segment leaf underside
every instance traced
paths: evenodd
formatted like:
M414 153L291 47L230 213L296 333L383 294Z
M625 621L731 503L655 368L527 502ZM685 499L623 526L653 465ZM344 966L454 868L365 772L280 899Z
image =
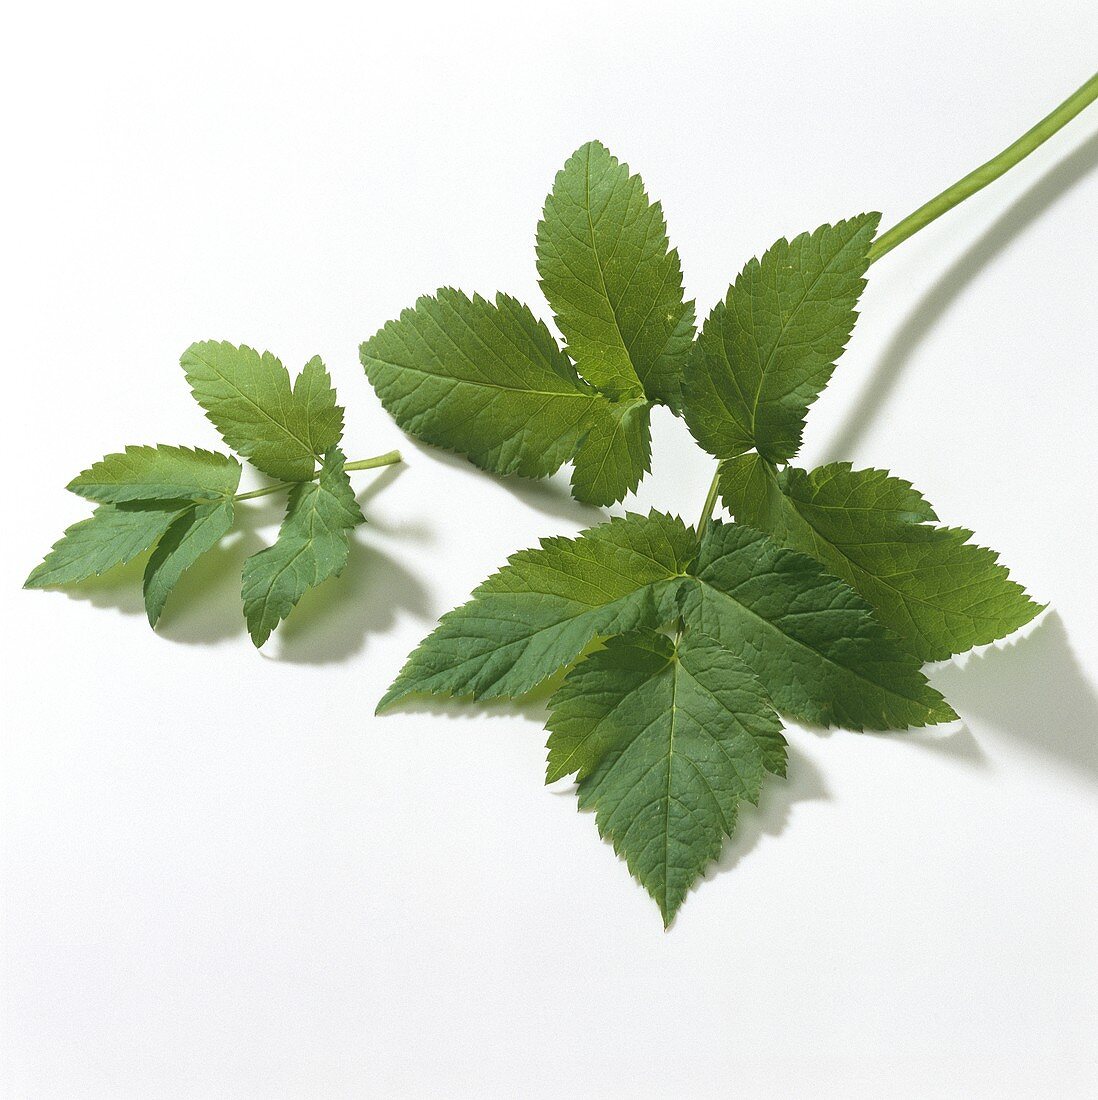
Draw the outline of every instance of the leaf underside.
M255 645L262 646L279 623L288 616L307 590L342 572L349 554L349 531L365 521L344 468L344 455L335 447L324 458L318 481L296 484L290 491L285 516L274 544L247 559L244 565L242 595L249 632Z
M201 502L193 504L180 513L157 544L146 566L143 587L146 610L150 625L155 627L171 592L185 571L205 553L213 548L232 527L234 515L234 503L230 498L218 501Z
M185 501L158 501L153 503L137 502L100 505L91 516L68 527L42 562L30 573L24 587L35 588L73 584L127 563L154 545L176 518L189 504Z
M160 445L156 446L129 446L122 452L108 455L77 476L68 486L69 490L87 499L102 503L166 500L214 499L235 494L241 475L241 465L231 456L200 449Z

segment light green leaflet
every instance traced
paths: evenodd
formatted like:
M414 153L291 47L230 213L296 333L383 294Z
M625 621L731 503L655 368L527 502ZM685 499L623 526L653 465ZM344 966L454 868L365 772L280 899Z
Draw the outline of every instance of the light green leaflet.
M290 490L286 513L276 541L272 546L248 558L244 565L242 594L249 631L256 646L262 646L280 621L286 618L307 590L340 573L345 565L349 554L349 531L365 521L344 468L344 455L336 447L325 456L318 482L298 483Z
M150 625L155 627L168 597L183 574L203 554L214 547L232 527L234 512L233 500L226 500L196 503L185 510L178 516L158 543L149 560L145 571L143 589L147 614Z
M576 151L558 174L537 230L537 259L541 285L572 356L585 378L608 393L663 402L677 411L681 404L681 372L694 335L693 303L684 303L681 268L677 252L670 248L660 203L649 204L640 176L633 175L600 142L591 141Z
M69 490L90 500L107 503L132 501L205 499L214 500L235 493L241 476L241 465L230 456L204 450L160 445L160 446L128 446L123 452L109 455L83 472L68 485Z
M706 320L685 368L684 416L697 442L716 458L729 458L752 449L775 462L791 458L799 448L807 410L825 387L853 329L856 304L864 285L869 251L879 220L879 214L865 214L797 236L792 242L781 239L760 259L750 261Z
M661 625L675 617L678 585L695 550L693 533L678 519L654 511L649 516L629 515L588 530L575 539L544 538L539 548L513 554L505 567L481 584L467 603L443 616L434 632L412 653L396 681L378 704L379 711L411 693L497 698L525 694L573 660L594 637Z
M721 464L721 498L737 519L770 533L779 543L811 554L868 600L880 621L897 633L922 660L935 661L1005 636L1031 620L1041 609L998 563L995 552L970 543L971 531L931 526L935 512L910 484L879 470L852 470L849 463L836 463L808 472L791 467L778 471L757 455L745 455Z
M348 556L348 532L363 520L348 479L339 443L344 417L321 359L310 359L292 387L287 372L273 355L217 341L193 344L182 357L194 395L230 445L262 471L288 482L237 495L242 468L231 455L174 446L132 446L92 464L69 484L70 491L102 504L91 517L71 526L25 582L29 588L77 583L152 550L144 574L144 597L150 625L157 625L169 596L184 573L232 529L237 499L263 496L282 487L289 490L288 510L276 544L245 562L243 589L246 620L255 645L262 645L309 588L342 571ZM400 460L396 451L353 464L355 468L371 468Z
M786 754L781 724L757 678L748 667L712 638L692 631L675 644L668 637L648 631L610 639L605 649L587 656L572 669L550 702L548 782L578 771L580 808L595 810L598 828L657 902L668 925L691 886L733 831L740 800L757 803L765 773L785 775Z
M100 505L90 517L70 526L42 562L30 573L24 587L38 588L76 583L128 562L150 548L164 533L187 504L183 502L158 501Z
M336 403L336 395L320 357L315 357L306 364L292 388L287 370L273 354L223 342L210 341L192 344L180 359L193 394L228 445L269 476L289 482L310 478L320 457L341 441L344 411Z
M711 523L699 551L692 531L674 518L655 511L648 516L630 515L584 532L577 539L545 539L540 549L523 551L477 589L468 603L444 616L435 632L421 643L379 705L379 710L412 693L498 698L526 693L576 658L593 638L666 626L683 615L687 626L712 636L750 665L781 712L810 723L876 729L904 728L951 720L956 715L919 672L919 662L882 628L863 599L808 556L781 548L753 529Z

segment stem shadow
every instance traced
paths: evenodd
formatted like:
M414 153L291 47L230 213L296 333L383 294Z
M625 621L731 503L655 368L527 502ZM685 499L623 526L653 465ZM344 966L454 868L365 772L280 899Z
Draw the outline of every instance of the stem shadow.
M897 384L915 350L974 278L1061 197L1082 181L1098 164L1098 132L1053 167L1016 200L991 226L939 279L921 298L886 347L864 390L847 414L819 460L820 465L850 458L864 439L869 427Z

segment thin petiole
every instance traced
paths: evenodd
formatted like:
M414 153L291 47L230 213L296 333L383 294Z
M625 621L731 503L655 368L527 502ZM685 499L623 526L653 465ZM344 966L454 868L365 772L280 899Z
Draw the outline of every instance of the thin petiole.
M400 451L394 450L381 455L348 463L343 467L347 471L356 471L372 469L402 462ZM282 482L236 495L232 499L236 502L258 498L290 489L294 483L290 482ZM318 470L308 480L316 480L319 476Z
M1098 74L1095 74L1048 115L1003 151L931 199L876 239L869 249L868 257L871 264L946 212L998 178L1050 138L1098 97Z

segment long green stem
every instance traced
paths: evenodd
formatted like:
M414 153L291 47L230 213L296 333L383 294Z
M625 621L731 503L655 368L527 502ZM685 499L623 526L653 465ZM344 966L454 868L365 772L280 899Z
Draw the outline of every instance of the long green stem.
M924 204L875 240L868 253L871 264L946 212L989 184L1017 164L1057 132L1098 97L1098 74L1095 74L1048 115L1008 147Z
M372 469L402 462L400 451L393 450L382 455L346 463L344 467L345 471L354 471ZM295 483L287 482L282 482L236 495L233 499L238 502L262 497L289 489ZM308 480L315 480L320 476L317 470Z
M1098 98L1098 74L1095 74L1048 115L1003 151L937 195L876 239L868 251L869 262L873 263L946 212L998 178L1041 145ZM699 543L711 518L718 494L719 468L710 486L697 529Z

